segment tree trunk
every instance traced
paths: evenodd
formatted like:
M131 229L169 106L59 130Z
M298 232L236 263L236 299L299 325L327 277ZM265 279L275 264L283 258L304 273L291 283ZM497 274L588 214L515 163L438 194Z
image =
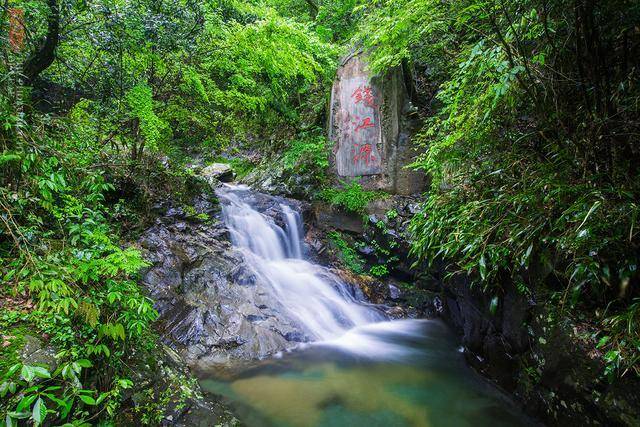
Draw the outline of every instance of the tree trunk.
M310 7L311 17L315 20L317 16L319 9L318 5L312 0L306 0L306 2L309 6Z
M36 50L26 61L23 67L23 72L25 76L27 85L32 85L38 76L52 64L55 58L55 51L59 43L60 23L60 14L57 0L48 0L49 14L47 21L47 33L45 38Z

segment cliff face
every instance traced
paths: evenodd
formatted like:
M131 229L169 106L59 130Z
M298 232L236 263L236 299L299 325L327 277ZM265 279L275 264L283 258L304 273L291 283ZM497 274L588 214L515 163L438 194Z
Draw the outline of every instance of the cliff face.
M329 127L329 137L334 143L331 159L332 170L336 178L349 181L357 178L365 188L383 190L390 193L406 195L418 193L426 188L426 179L423 173L404 168L411 163L416 152L411 137L415 132L416 122L411 117L414 109L408 95L402 68L400 67L383 76L372 76L367 68L366 55L362 53L354 53L344 59L339 68L332 88Z

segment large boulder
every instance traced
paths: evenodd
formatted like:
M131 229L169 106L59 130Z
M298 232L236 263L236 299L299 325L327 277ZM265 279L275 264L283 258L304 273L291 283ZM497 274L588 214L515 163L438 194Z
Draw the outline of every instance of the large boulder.
M159 312L165 335L178 349L189 364L201 367L234 359L248 359L261 358L293 345L299 336L296 327L286 317L281 315L276 302L268 298L264 287L244 262L241 255L228 242L225 229L219 225L191 224L187 226L180 221L168 224L159 223L147 231L140 242L146 253L146 257L152 264L144 276L143 283L147 286Z
M30 335L24 335L23 339L24 343L23 347L19 355L22 363L26 365L45 365L52 372L57 368L58 364L56 357L57 349L51 345L46 343L40 338Z
M235 176L233 169L230 164L222 163L212 163L202 169L198 174L207 181L212 187L216 186L218 182L232 182Z
M312 173L300 173L293 169L287 169L284 164L282 157L276 157L264 161L243 178L241 182L260 192L276 195L301 199L308 199L312 198L317 190L318 182Z
M426 186L426 178L423 173L404 167L413 162L417 150L412 138L419 124L405 83L412 80L406 71L399 67L382 76L372 75L368 68L366 53L354 52L344 59L339 68L332 88L329 121L329 137L334 143L331 159L332 170L337 180L359 180L366 189L379 189L394 194L408 195L422 192Z
M242 255L229 241L227 228L220 221L220 212L208 211L214 218L200 222L197 217L187 216L175 208L169 208L166 215L158 219L155 225L145 231L139 242L147 260L152 264L143 275L143 283L147 287L160 315L160 323L168 343L177 348L188 364L201 368L233 360L259 359L294 346L306 338L294 322L287 317L277 301L270 297L268 285L260 280L245 262ZM251 192L247 196L260 211L280 222L280 206L284 199ZM300 211L306 211L305 203L289 200L288 204Z

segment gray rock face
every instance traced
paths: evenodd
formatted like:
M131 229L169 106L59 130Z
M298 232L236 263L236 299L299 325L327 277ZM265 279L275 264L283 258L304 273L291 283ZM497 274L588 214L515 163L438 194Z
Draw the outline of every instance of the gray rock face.
M175 222L168 224L159 223L145 232L140 242L148 260L153 264L144 275L143 282L147 286L161 316L165 337L177 347L188 364L201 367L234 359L261 358L291 346L304 339L290 320L280 314L276 301L269 300L264 288L227 239L226 231L222 225L188 224Z
M203 168L199 173L212 187L215 187L218 181L223 182L229 182L233 180L235 175L231 165L223 163L213 163Z
M24 335L24 345L20 353L20 358L25 365L46 365L52 373L57 368L58 364L56 357L57 350L52 346L46 344L40 339L30 335Z
M329 128L329 138L335 142L331 163L336 176L351 179L359 179L365 188L383 190L393 194L411 195L423 191L426 186L426 179L423 173L403 168L412 162L417 152L411 138L418 123L413 118L415 108L411 104L406 86L404 70L400 67L383 76L373 76L369 74L365 53L356 52L345 58L339 68L332 89Z
M257 191L302 199L308 199L312 198L318 184L312 174L299 174L291 170L287 170L284 166L282 158L275 158L265 162L256 168L241 180L242 183L248 185Z

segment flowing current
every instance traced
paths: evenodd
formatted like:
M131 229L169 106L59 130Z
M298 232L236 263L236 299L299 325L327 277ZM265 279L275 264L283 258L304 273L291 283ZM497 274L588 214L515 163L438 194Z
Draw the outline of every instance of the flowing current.
M303 330L312 341L325 341L338 338L350 329L385 319L380 312L357 301L351 289L324 268L304 260L303 225L301 215L286 204L278 205L283 226L279 225L271 218L257 211L245 201L249 191L242 187L232 187L220 192L219 196L222 201L224 220L229 230L233 244L243 252L246 261L272 292L272 298L280 303L284 310Z
M228 186L218 191L225 223L230 233L233 245L242 252L246 262L266 287L269 299L295 324L312 344L300 346L278 357L254 362L232 375L213 372L202 375L202 389L226 399L244 425L261 427L346 426L364 427L379 426L510 426L527 424L507 399L480 378L466 366L456 339L441 322L430 320L388 320L381 309L357 298L355 291L323 267L305 260L304 230L301 215L287 203L270 199L267 205L257 202L249 188Z

